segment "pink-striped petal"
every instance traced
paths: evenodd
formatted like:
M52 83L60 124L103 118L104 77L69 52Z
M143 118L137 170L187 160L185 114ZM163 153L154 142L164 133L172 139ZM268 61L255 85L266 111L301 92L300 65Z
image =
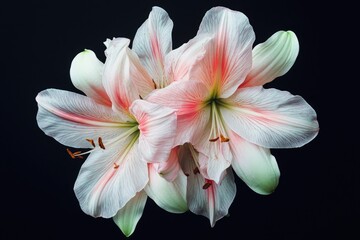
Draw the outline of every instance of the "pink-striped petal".
M169 108L143 100L135 100L129 110L136 119L139 124L138 128L140 129L139 146L142 152L143 159L147 162L163 162L168 160L171 149L174 147L174 143L176 131L176 116L175 111Z
M300 147L309 142L318 134L319 128L315 111L304 99L299 96L292 95L288 92L274 89L265 89L260 86L256 87L244 88L239 88L235 94L226 100L225 107L221 107L220 110L224 120L230 128L240 136L250 142L266 148L289 148Z
M135 53L131 51L128 47L130 40L123 38L116 38L109 42L106 51L107 57L104 68L103 83L105 89L111 100L113 109L119 111L128 110L133 101L142 97L144 97L154 89L152 80L140 63Z
M160 174L162 177L168 181L172 182L173 181L177 178L180 170L181 169L180 166L178 159L178 150L179 146L175 147L171 150L168 160L167 160L164 162L153 164L154 169L155 167L156 172Z
M159 7L153 7L150 13L148 18L141 26L137 31L133 43L132 48L137 54L141 62L145 67L159 88L161 88L167 85L164 81L166 81L164 74L164 69L165 55L171 51L172 47L172 41L171 36L173 24L166 11Z
M134 124L133 120L124 114L118 113L114 113L110 107L102 105L90 98L79 94L57 89L48 89L39 93L36 98L38 105L37 122L40 128L48 135L54 138L62 144L76 148L89 148L93 146L85 139L97 139L100 137L107 139L113 139L119 135Z
M88 97L92 98L100 103L111 106L111 103L102 84L103 64L96 56L94 52L90 50L85 49L84 51L79 53L75 57L72 61L70 69L70 74L71 80L74 86L78 89L85 93Z
M198 157L193 148L191 151L192 146L186 143L181 149L180 159L181 165L184 171L188 176L187 193L187 200L189 208L193 213L207 217L210 221L212 228L216 222L228 214L228 210L234 199L236 194L236 187L233 174L231 169L228 169L221 182L218 184L210 180L205 178L198 171L194 171L197 167L195 163L198 161Z
M105 145L107 149L100 149L91 153L82 166L75 183L74 190L80 204L81 209L86 213L92 216L108 218L112 217L122 208L140 191L145 187L148 181L148 174L147 163L141 160L141 149L139 149L138 144L134 135L118 140L110 145Z
M189 80L189 74L192 68L204 57L207 44L209 44L212 37L205 34L202 34L192 39L187 43L172 51L166 55L165 60L165 69L166 77L167 81L166 86L170 84L171 82L179 80Z
M149 95L148 100L175 110L178 118L175 145L180 145L193 140L193 136L198 136L203 134L204 130L208 127L210 115L210 110L206 108L203 108L203 102L205 101L209 94L205 85L200 82L188 80L190 81L178 81L174 82L167 87L154 92Z
M212 90L217 97L225 98L233 94L238 87L244 80L251 68L252 62L252 45L255 39L255 35L251 25L249 23L248 19L243 13L235 11L222 7L214 7L207 12L204 17L199 28L198 35L206 34L214 36L212 43L207 45L205 57L193 68L190 78L199 80L206 84L207 87Z

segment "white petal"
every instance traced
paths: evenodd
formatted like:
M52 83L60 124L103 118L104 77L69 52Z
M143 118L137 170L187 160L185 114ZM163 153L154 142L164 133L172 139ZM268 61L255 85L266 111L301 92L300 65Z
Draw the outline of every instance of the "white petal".
M288 92L274 89L264 89L260 86L256 87L240 88L232 97L227 100L226 105L220 109L224 119L230 128L240 136L248 141L266 148L287 148L300 147L309 142L317 135L319 128L316 118L316 113L312 107L301 97L292 95Z
M186 143L181 149L181 159L180 161L184 172L188 174L187 195L187 200L189 208L193 213L207 217L210 221L212 228L216 222L228 214L228 210L236 195L236 187L233 174L231 169L228 169L220 184L217 184L213 181L206 179L199 173L193 170L196 168L195 162L197 157L193 155L194 151L189 150L190 145Z
M93 51L87 49L75 56L75 57L72 61L70 69L70 74L71 80L74 86L78 89L85 93L87 96L92 98L97 101L106 105L111 105L110 99L107 95L102 83L103 63L98 59Z
M276 188L279 182L280 172L276 161L274 156L272 156L269 149L263 148L253 144L246 141L240 137L235 133L231 133L229 142L234 156L232 167L236 173L251 189L257 193L262 194L269 194L273 192Z
M103 85L112 102L114 110L119 111L128 110L133 101L150 93L153 89L153 83L150 77L140 63L135 53L134 53L128 48L129 40L124 38L117 38L109 42L109 46L106 50L107 57L104 68Z
M113 219L116 224L121 230L126 237L129 237L135 230L136 226L142 215L144 210L147 198L147 196L145 192L144 191L140 191L121 209L118 212L113 218Z
M192 39L187 43L172 51L166 55L165 62L165 70L167 78L167 82L166 86L170 84L171 82L179 80L186 80L190 79L188 75L193 67L204 57L207 44L209 44L211 37L207 35L203 34Z
M142 100L135 100L130 108L130 111L137 120L139 124L140 135L139 140L139 146L142 152L143 160L150 162L163 162L168 160L171 149L174 147L174 143L176 131L176 116L175 111L167 107Z
M166 88L155 91L148 96L147 100L155 103L172 108L176 111L178 118L176 138L175 145L180 145L193 140L193 138L202 135L202 133L208 126L210 114L210 110L206 108L203 110L203 103L209 94L205 85L200 82L188 80L190 81L178 81L174 82L167 87Z
M172 47L172 41L171 36L173 24L166 11L159 7L154 7L150 13L148 18L141 26L138 30L134 38L132 49L136 52L140 59L140 60L156 83L161 87L164 76L164 65L165 55L171 51Z
M95 151L90 154L81 168L74 187L75 194L79 201L82 210L91 216L108 218L112 217L132 199L136 193L144 189L148 181L148 174L147 163L141 160L140 150L137 143L131 136L113 143L111 147L105 144L106 149Z
M165 161L160 163L154 164L153 165L156 170L156 172L160 174L162 177L168 181L174 181L177 177L179 173L180 169L180 165L178 159L178 149L179 147L177 146L171 150L168 160Z
M251 68L252 60L252 45L255 39L255 35L251 25L249 23L248 19L243 13L235 11L222 7L214 7L207 12L204 17L199 28L198 35L206 34L215 36L211 43L207 45L205 57L193 68L190 78L202 81L207 85L209 89L213 89L219 97L225 98L231 95L245 79Z
M180 171L178 175L171 183L158 174L153 165L154 164L149 164L149 182L145 189L145 190L149 197L153 199L156 203L159 206L165 210L172 213L182 213L188 211L186 200L186 176Z
M290 31L279 31L274 34L267 40L263 43L259 44L253 48L253 65L251 70L242 86L245 87L263 85L288 72L293 65L298 55L299 49L299 43L297 38L294 32Z
M49 89L41 92L37 95L36 100L38 104L37 122L40 128L48 135L54 138L62 144L76 148L88 148L93 146L85 139L98 139L98 137L112 139L119 135L124 129L123 127L132 123L125 123L132 120L124 114L119 113L115 114L110 107L99 104L94 100L85 96L79 94L61 90Z

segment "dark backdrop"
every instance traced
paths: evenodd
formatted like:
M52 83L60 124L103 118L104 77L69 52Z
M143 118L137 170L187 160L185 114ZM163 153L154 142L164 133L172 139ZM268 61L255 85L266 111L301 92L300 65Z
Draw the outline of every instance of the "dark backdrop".
M268 85L303 96L317 112L320 125L319 135L310 143L300 149L273 150L281 171L280 185L272 195L264 196L256 194L237 178L237 195L230 209L230 216L218 221L213 229L207 219L189 212L179 215L168 213L158 207L149 199L142 217L131 239L206 239L311 239L316 236L322 239L331 236L335 239L347 239L351 235L359 235L356 229L359 218L359 156L354 154L359 144L356 114L358 110L354 82L360 77L349 74L353 61L343 56L343 52L352 53L356 47L355 30L348 27L355 15L351 15L342 3L313 4L302 1L146 1L96 1L78 2L48 1L44 3L13 2L1 7L1 72L2 96L1 177L1 210L0 239L126 239L111 219L95 219L82 212L73 191L73 186L82 162L70 159L66 152L65 147L46 135L37 127L36 120L37 105L34 99L37 93L47 88L55 88L77 91L71 84L69 73L70 63L74 56L85 48L93 50L101 60L105 61L103 41L107 38L118 37L133 38L137 29L145 20L154 5L163 7L174 21L173 38L173 49L195 36L202 17L211 7L221 5L243 12L248 16L256 34L256 44L264 41L277 30L292 30L297 34L300 44L300 53L294 66L287 74Z

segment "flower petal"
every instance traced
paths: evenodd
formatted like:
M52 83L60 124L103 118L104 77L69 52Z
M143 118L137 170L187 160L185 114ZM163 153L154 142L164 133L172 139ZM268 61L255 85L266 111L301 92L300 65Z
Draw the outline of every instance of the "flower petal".
M180 162L184 172L188 174L187 195L187 200L189 208L193 213L207 217L210 221L211 226L213 227L217 221L228 214L228 210L236 195L236 187L233 174L231 169L228 169L223 179L219 185L212 181L204 178L200 173L192 170L196 168L195 162L198 161L195 151L190 149L192 145L186 144L181 147Z
M169 17L166 11L159 7L153 7L150 13L148 18L141 26L137 31L134 39L132 49L136 52L139 57L141 62L145 67L151 76L159 87L164 87L163 81L164 79L164 65L165 55L171 51L172 47L172 42L171 35L173 26L173 22Z
M297 38L294 32L290 31L279 31L274 34L267 40L263 43L259 44L253 48L253 64L252 68L245 81L241 87L247 87L254 86L263 85L288 72L293 65L298 55L299 49L299 43Z
M167 82L166 86L172 82L178 80L188 80L189 78L188 74L195 65L204 57L207 44L210 44L211 37L207 35L203 34L192 39L187 43L172 51L166 55L165 60L165 71L167 78Z
M188 209L186 201L186 176L180 171L178 175L174 180L175 181L170 182L165 179L158 174L153 164L149 164L149 182L145 189L145 190L149 197L155 201L158 206L169 212L174 213L182 213L187 211Z
M234 158L232 162L232 167L236 173L251 189L257 193L266 195L271 193L275 190L277 186L279 181L280 173L275 157L271 155L270 150L256 145L246 141L233 132L231 132L230 136L231 140L229 141L231 149L234 155Z
M199 28L198 35L206 34L215 36L211 44L207 45L206 53L203 59L198 63L196 68L194 67L190 77L197 80L204 82L208 88L214 90L219 97L226 98L232 94L244 80L251 68L252 60L252 45L255 39L255 35L251 25L249 23L248 19L243 13L235 11L222 7L214 7L207 12L204 17Z
M98 59L93 51L85 49L84 51L79 53L75 57L72 61L70 69L70 74L71 80L74 86L78 89L85 93L87 96L92 98L100 103L110 106L111 104L109 97L107 95L102 83L103 63Z
M82 210L91 216L108 218L112 217L122 208L140 191L145 187L148 181L148 174L147 163L141 160L141 152L138 146L138 142L133 140L135 140L133 135L118 141L109 146L104 150L102 149L92 152L88 157L81 168L74 187L75 194L79 201Z
M309 142L317 135L319 128L316 118L316 113L312 107L301 97L292 95L288 92L274 89L264 89L260 86L257 87L243 88L238 89L236 93L227 100L225 107L220 108L224 120L233 131L248 141L266 148L287 148L300 147Z
M153 164L154 168L155 168L157 173L159 173L162 177L168 181L174 181L177 177L179 173L180 169L180 165L178 159L178 149L179 147L177 146L171 150L169 157L167 161L155 164Z
M112 102L114 110L119 111L128 110L133 101L150 93L153 89L153 84L151 79L144 68L141 65L135 53L128 48L129 40L124 38L117 38L109 42L106 51L107 57L104 68L103 85Z
M155 91L148 96L147 100L170 108L176 110L177 116L178 118L175 145L180 145L186 142L192 141L192 137L202 135L202 133L208 126L210 114L210 110L206 108L203 108L203 103L209 94L206 87L202 82L190 81L178 81L174 82L165 88Z
M174 143L176 131L176 116L175 111L167 107L142 100L135 100L130 108L130 111L137 120L139 124L140 135L139 140L139 146L142 152L143 160L150 162L163 162L168 160L171 149L174 147Z
M126 237L129 237L135 230L136 226L142 215L144 210L147 199L147 195L146 195L145 191L140 191L122 208L118 211L118 212L113 218L113 219L115 223L121 230Z
M124 114L119 113L115 114L110 107L99 104L94 100L88 97L79 94L61 90L52 89L48 89L39 93L36 98L38 105L37 122L40 128L49 136L53 137L62 144L76 148L88 148L93 146L85 139L97 139L101 137L108 139L112 139L119 135L125 129L122 127L131 126L127 121L134 121Z

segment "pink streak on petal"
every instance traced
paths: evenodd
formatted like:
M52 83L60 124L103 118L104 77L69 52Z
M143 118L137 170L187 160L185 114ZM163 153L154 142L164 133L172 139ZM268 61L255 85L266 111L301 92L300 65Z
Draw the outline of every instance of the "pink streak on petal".
M207 199L208 197L209 211L209 217L212 228L215 224L214 219L215 199L215 184L217 184L213 181L208 179L205 179L205 182L212 185L206 189Z

